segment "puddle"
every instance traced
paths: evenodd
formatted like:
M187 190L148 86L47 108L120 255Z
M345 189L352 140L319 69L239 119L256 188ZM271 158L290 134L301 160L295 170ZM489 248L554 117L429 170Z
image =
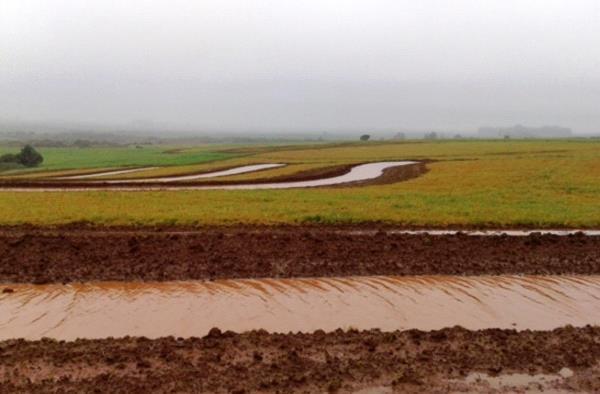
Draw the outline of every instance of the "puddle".
M542 392L550 390L550 392L564 392L564 390L557 389L557 384L574 375L573 371L568 368L562 368L558 374L532 374L534 375L520 373L506 374L501 374L497 376L490 376L485 373L471 373L464 379L451 381L457 383L463 383L468 385L472 388L475 386L482 388L486 388L503 391L510 390L517 390L520 392Z
M17 338L37 339L45 336L60 339L119 337L124 335L154 337L171 335L184 337L205 335L212 327L239 332L262 328L272 332L311 332L317 329L328 331L343 328L395 330L415 328L429 330L459 325L469 329L506 328L547 330L570 324L577 326L600 323L600 276L484 276L480 277L420 276L408 277L375 276L346 278L234 280L171 282L108 282L61 285L4 285L0 287L13 289L13 293L0 293L0 339Z

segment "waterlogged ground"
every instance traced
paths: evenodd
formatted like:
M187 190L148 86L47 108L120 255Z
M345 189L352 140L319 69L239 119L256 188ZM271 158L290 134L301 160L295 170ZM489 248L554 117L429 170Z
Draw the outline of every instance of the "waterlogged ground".
M352 393L361 390L372 393L473 392L525 392L525 388L548 392L598 392L600 388L600 327L575 328L567 327L550 331L483 330L473 331L457 328L426 332L414 330L390 332L370 331L348 331L278 334L270 334L264 331L236 334L213 329L205 338L127 338L60 342L51 340L33 341L12 340L0 342L1 353L0 366L0 393L56 391L145 393L154 392L216 392L220 393L283 392L319 393L326 392ZM486 383L484 375L496 378ZM540 374L553 381L546 383Z
M65 391L86 392L352 392L373 393L408 392L600 392L600 237L594 232L523 233L437 232L432 234L385 227L306 227L100 228L75 227L58 229L17 227L0 230L0 393Z
M157 338L171 335L176 337L205 336L213 326L240 333L260 329L278 333L325 331L353 328L363 330L378 328L385 331L412 329L429 330L460 326L470 329L503 328L549 330L569 324L575 326L600 324L600 276L487 276L477 277L431 276L401 277L378 276L300 279L220 280L209 282L108 282L62 285L12 285L9 292L0 294L0 340L14 338L39 339L46 337L65 340L131 336Z

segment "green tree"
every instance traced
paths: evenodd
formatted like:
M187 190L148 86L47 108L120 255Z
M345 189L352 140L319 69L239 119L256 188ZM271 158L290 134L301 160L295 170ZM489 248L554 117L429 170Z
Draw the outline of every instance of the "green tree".
M43 159L42 155L38 152L30 145L25 145L22 149L18 156L18 162L23 165L27 167L35 167L42 163Z
M366 134L362 135L360 137L361 142L362 141L368 141L370 139L370 135Z

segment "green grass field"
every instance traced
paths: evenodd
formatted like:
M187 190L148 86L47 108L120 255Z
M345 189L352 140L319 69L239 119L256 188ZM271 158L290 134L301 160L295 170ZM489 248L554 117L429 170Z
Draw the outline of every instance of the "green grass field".
M202 163L211 161L227 159L239 155L234 153L216 152L219 147L211 146L203 146L182 150L158 146L145 146L140 149L133 147L99 148L38 148L39 152L44 156L44 161L41 166L31 169L23 169L9 173L0 173L0 175L12 175L30 172L101 168L147 166L179 166ZM0 155L7 153L18 153L19 149L0 147Z
M7 225L27 224L56 225L77 222L89 222L100 225L119 225L176 224L189 225L254 223L273 224L382 222L410 226L551 227L600 227L600 141L568 140L561 141L456 141L349 144L338 146L275 148L244 152L245 156L211 163L191 165L194 170L258 162L282 162L295 164L286 168L236 176L229 179L262 178L299 170L337 164L384 160L431 159L436 161L428 164L429 172L418 178L394 184L358 187L291 190L116 192L105 191L73 192L0 192L0 223ZM169 167L173 171L190 170L190 165ZM160 164L148 161L144 165Z

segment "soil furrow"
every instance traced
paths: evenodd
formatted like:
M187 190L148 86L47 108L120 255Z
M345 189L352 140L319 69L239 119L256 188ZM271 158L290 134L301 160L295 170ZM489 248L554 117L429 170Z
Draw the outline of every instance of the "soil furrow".
M25 229L0 231L0 281L7 283L57 283L87 281L159 281L238 278L272 278L383 275L406 275L573 274L600 275L600 237L577 234L565 236L533 234L528 236L505 236L402 234L391 231L365 232L315 227L249 227L241 228L202 228L186 232L135 229L111 232L110 227L99 231L80 229L63 230Z

